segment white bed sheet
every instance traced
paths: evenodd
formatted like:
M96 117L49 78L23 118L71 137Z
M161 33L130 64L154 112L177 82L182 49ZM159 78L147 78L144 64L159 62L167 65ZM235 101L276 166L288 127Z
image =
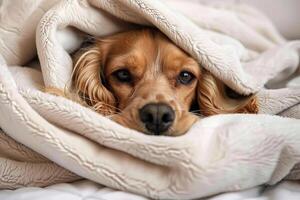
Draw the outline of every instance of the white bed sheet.
M0 199L3 200L68 200L146 200L150 199L141 196L104 187L96 183L87 180L83 180L72 183L66 183L58 184L44 188L31 187L23 188L18 189L13 191L11 190L4 190L0 191ZM300 200L300 181L285 181L273 187L258 187L242 191L222 194L206 199L205 200Z

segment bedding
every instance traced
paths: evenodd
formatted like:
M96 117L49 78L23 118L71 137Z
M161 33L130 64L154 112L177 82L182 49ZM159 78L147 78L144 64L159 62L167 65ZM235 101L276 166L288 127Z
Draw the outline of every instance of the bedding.
M11 200L41 200L39 199L48 200L56 200L60 199L65 200L150 200L149 198L134 194L109 188L105 187L93 182L86 180L82 180L71 183L62 183L49 186L44 188L32 187L20 188L13 191L8 190L4 190L0 192L0 199ZM284 199L293 200L298 200L300 196L300 187L299 183L294 182L290 181L285 181L275 186L265 187L260 186L240 191L232 192L225 193L206 198L202 198L202 200L280 200Z
M300 111L299 51L300 41L286 41L277 31L268 18L258 11L245 5L204 5L194 1L189 2L177 0L160 1L156 0L71 0L53 1L51 5L46 1L35 1L3 0L0 9L0 98L0 126L2 130L0 134L0 189L15 189L27 186L41 187L59 183L70 182L85 178L112 188L156 199L194 199L226 192L239 191L262 185L273 185L285 179L298 180L300 176L299 166L300 158ZM200 119L186 135L172 138L147 136L119 125L91 110L64 98L51 95L43 92L43 87L53 87L65 90L69 89L72 70L72 62L70 54L79 47L85 34L102 36L133 28L139 25L156 26L178 45L198 60L200 64L233 89L242 94L257 93L260 110L260 115L221 115ZM30 67L28 62L34 58L36 50L40 64ZM9 191L1 191L0 195L7 195ZM9 19L11 23L3 23Z

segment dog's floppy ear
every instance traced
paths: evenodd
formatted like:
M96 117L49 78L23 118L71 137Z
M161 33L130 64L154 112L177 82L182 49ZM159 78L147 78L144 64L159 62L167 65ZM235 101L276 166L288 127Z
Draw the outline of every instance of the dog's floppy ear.
M255 95L245 96L239 94L234 91L228 87L221 81L214 77L209 71L203 70L202 73L197 90L197 98L201 113L202 114L208 116L217 114L238 113L258 113L258 107Z
M102 64L103 54L101 47L97 42L94 45L83 52L80 52L75 61L73 74L72 79L75 90L81 98L86 103L93 108L98 112L104 115L109 115L114 113L115 103L116 103L114 95L103 85L102 75L101 75L103 68Z

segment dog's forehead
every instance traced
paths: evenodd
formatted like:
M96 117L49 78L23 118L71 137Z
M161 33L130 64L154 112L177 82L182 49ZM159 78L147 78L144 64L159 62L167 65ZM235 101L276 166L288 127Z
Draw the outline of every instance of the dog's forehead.
M156 32L151 34L140 35L140 37L137 37L136 40L134 47L134 52L135 52L141 56L145 57L148 63L149 64L155 62L156 65L160 65L161 66L167 63L177 63L181 62L181 64L185 60L190 57L186 53L160 32Z
M193 59L164 35L158 31L149 29L145 30L141 30L129 32L122 33L118 35L115 38L113 45L109 53L113 60L122 60L125 65L134 66L138 65L143 68L147 68L142 71L148 71L147 69L153 72L159 73L159 72L167 70L179 70L181 66L182 66L188 62Z
M119 34L115 36L114 49L120 51L124 51L137 50L141 52L143 52L147 55L150 56L150 54L161 53L161 54L172 53L172 54L186 56L185 52L175 45L173 42L160 32L156 30L150 29L146 29L144 30L139 30L131 31Z

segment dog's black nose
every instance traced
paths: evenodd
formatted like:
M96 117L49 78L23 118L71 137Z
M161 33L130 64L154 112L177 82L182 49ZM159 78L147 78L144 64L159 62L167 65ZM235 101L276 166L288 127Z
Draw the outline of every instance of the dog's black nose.
M175 117L175 113L173 109L169 106L165 104L159 103L149 103L151 104L147 104L139 110L140 119L145 125L145 126L148 130L156 135L160 135L164 132L168 130L174 121Z

